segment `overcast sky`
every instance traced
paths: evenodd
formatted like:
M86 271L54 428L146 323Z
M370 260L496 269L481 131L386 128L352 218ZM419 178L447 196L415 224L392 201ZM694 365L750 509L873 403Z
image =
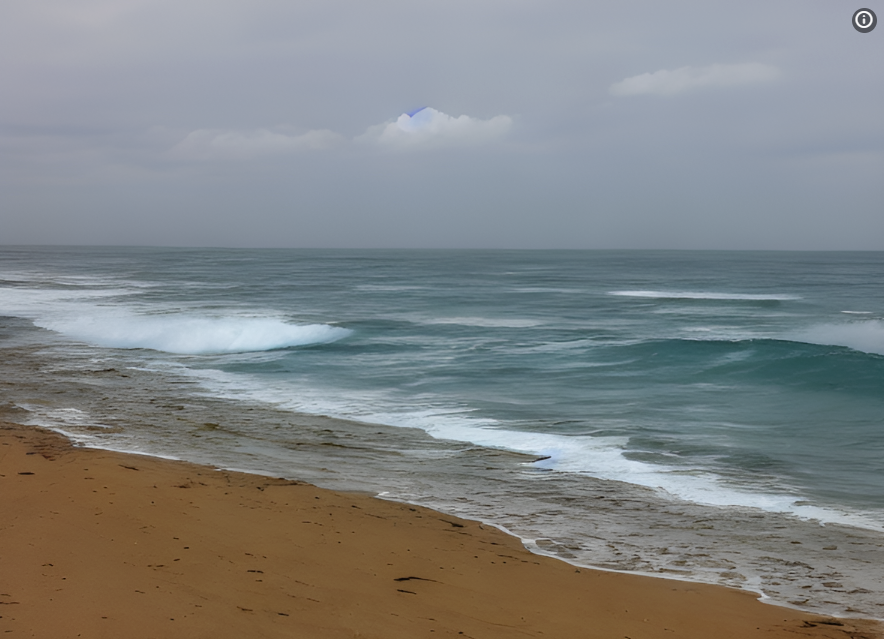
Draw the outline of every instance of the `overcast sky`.
M851 17L866 2L778 0L592 2L587 0L3 0L0 9L0 244L135 244L208 246L588 248L884 249L884 26L864 35L852 28Z

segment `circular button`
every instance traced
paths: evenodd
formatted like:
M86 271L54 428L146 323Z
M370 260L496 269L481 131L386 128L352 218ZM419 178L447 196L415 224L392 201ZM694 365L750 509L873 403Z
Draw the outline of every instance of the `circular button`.
M873 30L877 24L877 18L875 13L870 9L864 8L856 11L853 15L852 23L856 30L862 33L867 33Z

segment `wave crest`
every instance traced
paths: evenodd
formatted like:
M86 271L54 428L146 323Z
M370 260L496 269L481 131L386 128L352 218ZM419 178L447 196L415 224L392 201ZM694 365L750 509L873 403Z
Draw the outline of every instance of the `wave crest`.
M350 330L323 324L295 325L271 318L251 318L241 317L211 318L181 315L137 316L85 317L34 321L35 325L64 334L77 340L103 347L131 349L148 349L176 354L198 355L203 354L223 354L262 351L333 342L350 334Z
M884 322L877 320L866 320L840 324L821 324L798 332L792 337L795 341L799 341L821 345L842 346L872 354L884 355Z

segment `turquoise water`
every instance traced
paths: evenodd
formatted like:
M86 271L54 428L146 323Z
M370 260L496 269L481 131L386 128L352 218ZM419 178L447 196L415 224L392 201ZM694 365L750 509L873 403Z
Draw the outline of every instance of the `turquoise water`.
M295 415L315 415L386 427L382 438L357 429L348 434L351 458L318 460L342 481L380 475L357 469L408 439L408 452L396 457L397 479L370 488L396 497L446 505L446 477L470 450L517 452L521 475L537 475L554 492L580 490L575 481L623 482L678 503L711 507L726 520L727 509L749 509L802 522L847 525L870 531L884 530L884 253L835 253L590 251L365 251L26 248L0 248L0 312L7 320L4 344L45 367L75 361L142 376L139 384L155 384L150 402L162 397L159 379L179 381L188 402L217 400ZM263 427L259 421L204 438L189 421L161 432L134 419L100 431L111 418L81 398L63 405L10 389L8 397L36 423L53 426L88 443L296 476L311 464L296 456L299 430ZM449 461L445 471L427 460L442 455Z

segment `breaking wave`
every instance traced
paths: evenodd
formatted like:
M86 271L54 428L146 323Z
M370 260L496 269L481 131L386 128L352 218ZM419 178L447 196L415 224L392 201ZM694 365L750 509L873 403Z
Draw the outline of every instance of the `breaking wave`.
M271 350L333 342L350 334L351 330L322 324L297 325L271 318L226 317L218 318L191 316L178 314L158 316L119 315L106 317L84 316L66 319L34 320L35 325L61 333L77 340L103 347L133 349L149 349L175 354L191 355L237 353Z

